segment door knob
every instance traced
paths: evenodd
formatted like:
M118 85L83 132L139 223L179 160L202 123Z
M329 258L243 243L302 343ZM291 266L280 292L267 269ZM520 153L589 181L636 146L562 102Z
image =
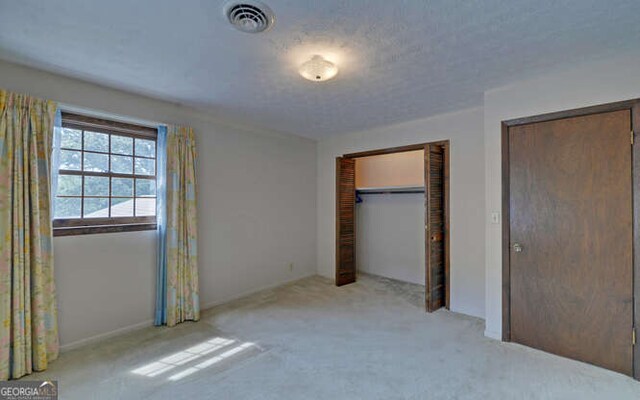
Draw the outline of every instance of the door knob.
M515 243L512 245L514 252L522 252L523 249L521 244L517 243Z

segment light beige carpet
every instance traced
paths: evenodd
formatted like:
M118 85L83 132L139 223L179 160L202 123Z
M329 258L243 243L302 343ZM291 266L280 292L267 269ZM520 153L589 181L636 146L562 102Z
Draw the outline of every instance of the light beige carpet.
M212 399L221 400L260 399L519 399L640 399L640 383L620 374L512 344L506 344L483 337L483 320L444 311L426 315L421 304L420 287L364 275L356 284L338 288L324 278L312 277L281 288L260 293L205 312L201 322L183 324L175 328L148 328L88 347L64 353L47 371L25 379L59 379L61 399Z

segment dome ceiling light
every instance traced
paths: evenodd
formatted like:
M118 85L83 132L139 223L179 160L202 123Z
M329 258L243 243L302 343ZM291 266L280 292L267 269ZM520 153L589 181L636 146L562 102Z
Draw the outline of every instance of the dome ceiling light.
M337 66L331 62L318 55L314 55L311 59L305 62L300 66L299 71L300 75L306 79L311 81L318 82L326 81L336 76L338 72Z

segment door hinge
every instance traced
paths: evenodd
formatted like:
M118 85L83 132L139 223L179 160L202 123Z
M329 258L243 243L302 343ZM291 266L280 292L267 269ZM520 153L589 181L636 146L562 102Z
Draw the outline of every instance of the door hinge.
M635 131L631 130L630 135L630 141L633 146L634 143L634 132Z
M636 330L634 327L632 330L632 343L635 347L636 341Z

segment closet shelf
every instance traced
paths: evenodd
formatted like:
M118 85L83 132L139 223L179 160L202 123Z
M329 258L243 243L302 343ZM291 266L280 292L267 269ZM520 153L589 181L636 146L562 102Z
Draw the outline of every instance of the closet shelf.
M364 195L369 194L382 194L405 193L424 193L425 189L424 186L389 186L387 187L366 187L356 188L356 193Z

